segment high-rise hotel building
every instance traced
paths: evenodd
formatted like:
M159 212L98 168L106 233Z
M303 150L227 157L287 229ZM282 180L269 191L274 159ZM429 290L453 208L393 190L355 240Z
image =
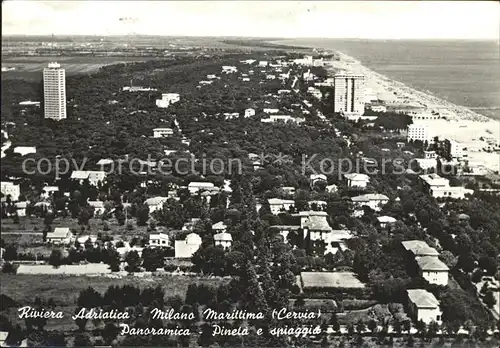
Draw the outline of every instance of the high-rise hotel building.
M360 115L364 115L365 101L365 79L364 75L360 75L344 73L339 73L334 76L334 112L343 113L356 113Z
M62 119L66 119L66 105L65 70L57 63L53 62L48 64L48 68L44 68L43 74L44 92L44 118L58 121Z

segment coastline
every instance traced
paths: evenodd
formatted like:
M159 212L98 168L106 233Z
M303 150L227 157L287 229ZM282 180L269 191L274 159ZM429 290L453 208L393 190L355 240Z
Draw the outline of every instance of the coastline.
M464 106L455 104L428 91L421 91L409 86L402 82L392 79L365 66L357 59L335 49L306 46L311 50L324 52L328 54L333 54L340 59L327 61L326 69L331 73L337 70L345 70L355 73L364 74L367 88L371 89L373 94L378 95L384 94L396 97L400 106L409 106L420 107L439 112L445 119L422 121L414 121L428 126L430 137L449 138L461 143L468 148L470 165L483 167L495 172L500 172L500 155L496 152L488 152L483 150L493 145L500 146L500 121L478 113ZM286 40L269 42L282 45L286 44Z

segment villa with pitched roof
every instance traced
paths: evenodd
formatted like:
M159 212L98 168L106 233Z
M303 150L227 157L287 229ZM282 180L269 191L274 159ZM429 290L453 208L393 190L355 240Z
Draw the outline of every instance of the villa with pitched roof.
M408 299L408 311L410 315L416 322L421 321L428 324L434 321L439 324L441 323L441 317L442 313L439 306L439 302L433 294L423 289L407 289Z

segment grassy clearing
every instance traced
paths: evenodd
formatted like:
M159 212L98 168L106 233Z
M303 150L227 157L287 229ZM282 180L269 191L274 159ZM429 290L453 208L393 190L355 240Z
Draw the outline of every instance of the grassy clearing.
M1 293L10 297L16 301L21 305L28 305L34 302L35 297L39 297L46 301L50 298L53 298L58 306L69 306L75 304L80 291L90 286L103 294L110 285L133 285L142 288L162 286L165 292L166 297L179 295L184 298L188 286L193 283L217 286L225 280L183 276L154 276L144 277L128 276L121 278L77 276L35 275L18 275L0 274L1 289Z
M64 312L64 319L49 319L46 328L50 330L58 330L68 332L77 328L71 317L75 312L77 299L80 291L90 286L103 294L110 285L133 285L142 288L162 286L165 292L165 297L180 295L184 299L188 285L195 283L209 285L216 287L227 280L182 276L170 276L142 277L128 276L121 278L74 276L28 275L16 275L0 274L1 293L10 297L18 303L20 307L34 304L35 297L39 297L46 302L51 297L56 303L56 311ZM23 324L18 317L17 308L12 308L1 313L7 316L11 322ZM88 328L92 329L92 324L88 322Z

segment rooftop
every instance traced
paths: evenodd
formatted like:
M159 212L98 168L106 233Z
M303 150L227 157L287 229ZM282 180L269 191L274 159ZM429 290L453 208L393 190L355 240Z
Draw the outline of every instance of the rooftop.
M416 261L422 271L448 271L449 269L438 257L432 256L424 256L422 257L417 257Z
M408 251L412 252L415 256L439 256L439 252L435 249L429 246L426 242L418 240L411 240L409 241L403 241L402 244L404 248Z
M419 308L435 308L439 306L439 302L433 294L423 289L407 289L408 296L410 301L415 304Z

